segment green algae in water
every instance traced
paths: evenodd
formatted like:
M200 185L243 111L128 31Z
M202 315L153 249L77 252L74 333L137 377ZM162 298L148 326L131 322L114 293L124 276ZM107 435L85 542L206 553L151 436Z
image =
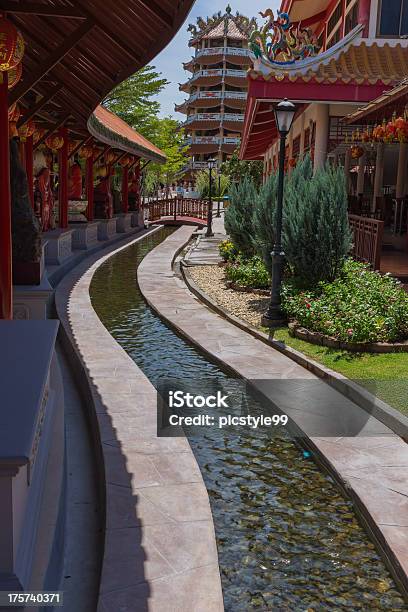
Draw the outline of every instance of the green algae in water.
M357 521L351 502L343 498L333 480L317 468L287 436L272 439L258 431L246 430L237 435L226 430L222 436L209 434L190 441L208 490L214 519L226 612L270 611L371 610L404 610L408 609L372 543ZM171 229L166 228L112 257L99 268L92 281L91 296L94 307L105 326L154 384L181 372L198 379L231 380L225 373L172 331L147 307L137 286L136 269L143 257L171 233Z

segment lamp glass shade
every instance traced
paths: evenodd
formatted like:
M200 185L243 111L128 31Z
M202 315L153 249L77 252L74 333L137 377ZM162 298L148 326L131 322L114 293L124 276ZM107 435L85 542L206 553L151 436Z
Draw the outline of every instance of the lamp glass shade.
M274 110L275 115L275 119L278 130L280 134L287 134L290 130L295 116L296 110L296 106L291 102L285 99L276 106Z
M207 163L209 169L214 169L217 165L217 160L213 159L209 159Z

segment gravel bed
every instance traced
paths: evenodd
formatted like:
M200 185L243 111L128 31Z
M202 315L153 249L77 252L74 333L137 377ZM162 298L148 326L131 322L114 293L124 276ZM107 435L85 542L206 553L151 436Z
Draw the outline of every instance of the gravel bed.
M266 311L269 304L269 297L263 297L253 293L241 292L227 288L225 282L225 273L223 267L207 265L190 267L188 270L192 278L198 287L218 304L232 314L255 327L260 327L260 319L262 314Z

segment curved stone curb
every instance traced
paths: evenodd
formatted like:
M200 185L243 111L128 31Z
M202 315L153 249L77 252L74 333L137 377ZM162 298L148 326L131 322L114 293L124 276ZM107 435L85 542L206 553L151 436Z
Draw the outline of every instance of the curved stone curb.
M197 464L187 440L180 438L156 438L156 390L143 373L103 326L92 306L89 293L90 284L96 269L117 252L142 239L145 235L127 240L103 256L99 253L83 262L63 279L57 288L55 299L56 307L76 370L82 375L82 388L85 392L106 502L105 540L98 608L98 612L146 610L157 612L168 610L207 612L220 612L224 609L214 528L207 491Z
M248 324L226 310L200 289L191 276L188 268L181 263L181 270L183 278L191 292L197 296L204 303L224 318L253 336L277 350L285 355L320 378L326 381L346 397L363 409L367 411L398 435L408 442L408 418L387 404L353 381L313 360L302 353L288 346L282 342L275 340L269 335Z
M393 576L407 598L408 596L408 446L397 436L373 417L369 417L367 434L354 437L313 437L306 434L311 414L302 402L295 414L291 411L290 416L299 429L303 430L321 462L325 464L343 488L353 499L361 518L374 538ZM297 380L299 397L302 397L302 380L317 380L316 376L273 348L260 341L208 309L193 296L181 279L177 277L172 268L172 262L191 237L191 229L182 227L149 254L138 268L139 286L147 301L156 312L173 327L212 358L248 381L262 393L264 389L263 381L274 378ZM363 410L333 389L326 387L331 402L325 402L325 413L319 417L342 419L347 410L357 414Z

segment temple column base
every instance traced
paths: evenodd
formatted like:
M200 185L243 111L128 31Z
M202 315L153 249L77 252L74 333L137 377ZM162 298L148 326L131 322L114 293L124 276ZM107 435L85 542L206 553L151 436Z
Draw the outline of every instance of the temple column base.
M118 215L116 218L117 226L116 224L116 229L117 233L126 233L130 231L132 227L132 214L130 213L125 213Z
M143 210L138 210L140 211L135 211L131 213L131 227L143 227L144 225Z
M94 246L98 241L98 230L99 222L92 222L83 225L73 226L72 227L73 232L72 237L72 248L75 250L86 250L90 247Z
M117 232L117 227L116 229L117 221L116 217L111 219L103 219L98 221L98 241L105 241L109 240L114 237Z
M70 229L58 229L56 230L51 230L45 234L46 245L45 246L45 263L48 265L59 265L61 264L72 255L72 237L73 231Z

